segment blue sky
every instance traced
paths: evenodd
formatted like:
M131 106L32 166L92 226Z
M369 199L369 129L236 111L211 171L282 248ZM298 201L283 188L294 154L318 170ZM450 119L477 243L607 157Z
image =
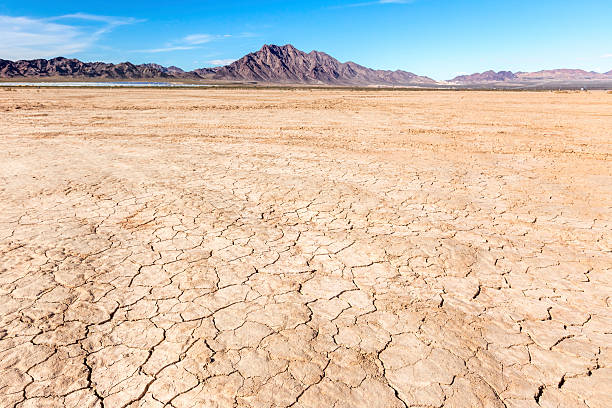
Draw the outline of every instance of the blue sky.
M604 72L612 69L612 0L530 0L473 0L455 1L433 0L243 1L170 1L158 2L134 0L94 2L72 1L22 1L5 0L0 3L0 58L11 59L47 58L60 55L91 61L119 62L128 60L135 63L154 62L164 65L175 65L187 70L199 67L224 64L258 49L264 44L291 44L307 52L314 49L326 52L344 62L350 60L372 68L385 69L403 69L438 79L448 79L459 74L493 70L529 71L553 68L579 68Z

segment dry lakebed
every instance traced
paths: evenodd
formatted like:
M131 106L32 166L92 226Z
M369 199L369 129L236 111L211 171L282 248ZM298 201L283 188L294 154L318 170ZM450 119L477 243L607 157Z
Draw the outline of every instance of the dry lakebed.
M612 401L612 93L600 92L488 92L310 89L0 89L0 407L487 407L606 408Z

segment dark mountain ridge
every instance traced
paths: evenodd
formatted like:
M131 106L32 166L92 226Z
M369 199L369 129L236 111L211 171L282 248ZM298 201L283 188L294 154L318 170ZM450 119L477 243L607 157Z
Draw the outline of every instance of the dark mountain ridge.
M174 78L177 73L184 74L182 70L176 67L166 68L156 64L147 64L135 65L129 62L114 64L99 62L83 62L77 59L70 59L61 57L50 59L22 60L16 61L0 60L0 78L41 77L64 77L87 78L124 79Z

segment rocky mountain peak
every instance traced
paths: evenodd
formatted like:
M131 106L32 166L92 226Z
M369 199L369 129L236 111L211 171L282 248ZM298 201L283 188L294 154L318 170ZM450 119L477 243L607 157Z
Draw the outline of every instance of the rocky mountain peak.
M313 51L306 53L289 44L280 46L266 43L259 51L249 54L227 66L218 68L198 71L201 75L212 79L280 83L313 84L355 85L399 85L432 84L436 82L429 78L420 76L404 71L393 71L373 70L351 62L343 63L323 52Z

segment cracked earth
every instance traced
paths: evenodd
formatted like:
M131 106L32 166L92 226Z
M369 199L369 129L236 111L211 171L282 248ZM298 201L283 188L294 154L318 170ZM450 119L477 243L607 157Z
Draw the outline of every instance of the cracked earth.
M376 92L324 90L216 90L24 89L0 92L0 407L554 407L609 408L612 379L612 95L601 93Z

